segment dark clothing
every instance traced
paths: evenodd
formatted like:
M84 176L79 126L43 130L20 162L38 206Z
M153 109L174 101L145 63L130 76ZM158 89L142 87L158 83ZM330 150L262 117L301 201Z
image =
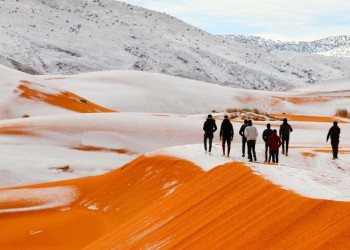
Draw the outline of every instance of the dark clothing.
M269 161L268 160L268 154L270 159L271 157L271 153L268 146L268 142L265 142L265 162Z
M209 139L209 152L211 152L212 147L212 143L213 137L209 137L205 135L204 136L204 147L206 152L207 150L207 142Z
M242 137L242 153L243 157L245 154L245 150L247 142L247 140L243 135Z
M279 163L279 150L270 150L270 156L269 163L271 160L272 157L272 162L275 163Z
M331 127L327 135L327 141L328 141L330 137L331 141L333 155L333 158L337 159L338 157L338 151L340 135L341 131L339 127L335 125Z
M293 130L290 124L284 122L280 127L279 133L280 137L290 137L290 132L294 131Z
M268 129L264 130L262 137L265 143L265 162L267 162L269 148L268 147L268 140L271 135L273 131L273 129L272 131L269 127Z
M337 141L331 141L333 156L334 159L337 159L338 157L338 152L339 140Z
M217 127L214 119L207 119L204 124L203 127L204 132L205 130L205 136L209 138L213 138L214 137L214 133L217 129Z
M327 141L328 141L330 137L331 139L331 141L339 141L340 135L341 130L340 129L338 126L332 126L329 131L327 137Z
M220 133L220 137L227 138L233 138L234 134L234 132L232 124L229 119L224 119L221 125Z
M225 153L225 143L227 143L227 155L228 157L230 153L231 143L231 138L223 137L222 140L222 145L224 155Z
M245 124L243 124L240 129L239 132L239 133L242 137L246 137L244 135L245 128L248 126Z
M279 161L278 157L279 155L279 149L281 145L282 144L281 139L277 134L278 133L274 133L269 137L268 144L270 151L269 162L270 162L272 157L272 163L278 163Z
M243 157L245 155L245 151L247 140L244 135L245 128L248 126L245 124L243 124L240 129L239 132L239 133L242 137L242 153Z
M268 129L264 130L262 137L265 142L268 142L269 137L272 135L273 129L272 131L269 127Z
M256 140L249 140L248 142L247 140L248 150L248 158L251 162L253 159L252 157L254 157L254 161L256 161L256 154L255 150Z
M282 144L281 139L277 134L278 133L275 133L271 135L268 141L268 145L271 151L272 150L278 150L280 148L281 144Z
M289 145L289 139L291 138L283 136L282 137L282 151L288 153Z

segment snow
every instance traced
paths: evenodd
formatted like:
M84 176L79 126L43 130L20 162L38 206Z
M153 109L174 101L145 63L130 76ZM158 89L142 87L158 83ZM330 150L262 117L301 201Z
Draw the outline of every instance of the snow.
M228 109L258 108L261 112L276 113L283 113L317 115L323 116L328 115L332 116L339 107L345 107L350 105L349 97L349 78L334 80L305 87L286 92L259 91L244 89L237 89L221 86L154 73L127 71L105 71L69 76L64 79L50 80L48 84L71 91L85 97L90 100L108 108L124 112L141 112L187 114L198 114L209 113L213 110L224 112ZM302 103L297 104L285 101L275 104L275 98L287 98L330 98L329 101Z
M263 111L283 111L299 114L333 114L336 107L342 104L345 108L350 104L347 97L348 79L341 79L330 82L332 89L327 88L327 83L304 89L298 89L288 92L267 92L242 89L235 89L153 73L125 71L98 72L66 77L66 80L46 80L41 77L27 75L3 68L2 72L10 77L14 74L14 83L7 91L6 97L22 77L26 80L34 80L53 89L61 88L70 90L101 104L123 111L140 111L134 112L82 114L62 111L58 107L54 112L48 105L37 102L26 110L34 113L42 107L42 116L23 119L0 120L0 170L0 187L12 187L102 174L122 166L143 154L149 157L156 155L167 155L189 160L207 171L213 168L229 162L246 160L240 156L240 138L237 134L242 123L238 121L233 121L235 136L232 147L231 158L223 157L217 133L214 138L214 147L211 155L204 153L202 142L203 138L202 126L207 114L213 108L223 111L227 108L259 108ZM346 190L350 190L348 179L350 162L349 154L340 154L341 160L335 162L329 161L330 153L316 153L316 149L331 148L325 142L326 135L331 124L323 122L291 122L294 129L291 140L291 145L299 147L291 149L290 157L281 156L280 167L255 163L249 165L256 173L286 189L292 190L307 197L348 201L350 196ZM271 99L277 97L324 97L322 96L342 97L322 104L316 102L296 104L281 101L276 107L271 106ZM340 124L342 130L341 145L343 150L350 149L350 123ZM263 144L259 135L257 148L260 161L263 156ZM254 122L261 136L267 121ZM165 188L166 195L172 194L177 186L171 182ZM11 106L14 112L19 112L20 108L14 105L9 98L3 106ZM218 119L216 124L220 127L224 112L213 114ZM5 134L8 129L27 132L23 134ZM53 204L32 206L31 210L49 207ZM280 121L269 121L273 128L278 128ZM315 153L316 157L304 157L304 152Z
M88 206L88 208L89 210L98 211L99 209L97 205L92 205Z
M18 118L24 115L37 116L51 114L68 114L73 112L38 101L19 97L21 91L17 88L22 84L20 81L24 80L41 84L39 85L35 84L31 84L30 88L39 92L49 94L60 94L60 88L54 88L45 84L45 80L5 67L0 64L0 77L1 75L0 84L1 91L0 94L0 119L5 119Z
M23 207L16 206L16 208L10 208L0 209L0 213L6 213L23 212L32 211L62 207L69 205L77 199L79 194L75 187L71 186L61 186L63 187L39 188L30 188L14 189L0 190L0 203L19 202L23 203ZM34 204L31 206L27 205Z
M0 11L0 22L8 24L1 27L0 63L33 74L73 74L84 72L106 70L137 70L161 73L229 86L238 86L259 89L288 89L303 86L309 83L350 76L350 58L334 58L306 53L274 50L213 35L166 14L153 11L116 1L79 1L37 0L16 1L2 0Z
M350 45L350 35L343 35L326 37L326 38L308 42L300 41L283 41L277 40L277 41L256 36L234 35L224 35L223 37L235 40L243 43L254 44L266 47L270 49L273 49L285 51L292 51L318 54L330 56L340 56L338 57L349 56L346 54L346 50L348 50Z

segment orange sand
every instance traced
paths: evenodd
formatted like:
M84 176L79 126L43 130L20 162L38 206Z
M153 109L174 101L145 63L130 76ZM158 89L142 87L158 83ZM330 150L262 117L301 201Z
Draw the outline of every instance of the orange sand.
M38 92L38 91L32 88L37 85L37 86L46 87L42 85L34 82L23 80L19 82L23 83L18 87L17 93L18 92L20 93L20 97L29 99L42 101L54 106L56 106L70 110L82 113L110 112L116 112L116 111L102 107L96 104L86 100L79 96L69 92L61 92L57 95L42 92Z
M77 147L71 148L74 149L84 151L99 151L112 152L120 154L124 154L132 155L136 154L125 149L114 149L98 147L90 146L86 146L82 145Z
M320 96L316 97L274 97L271 99L275 99L274 102L284 101L295 104L301 104L318 103L322 103L331 101L337 99L346 99L350 97L348 96L327 96L321 97L323 96Z
M313 122L326 122L331 123L335 121L337 121L340 123L348 123L344 121L343 121L336 117L330 117L312 116L302 115L284 114L272 114L269 116L282 119L285 118L286 118L291 121Z
M49 78L45 78L45 80L63 80L68 78L65 77L53 77Z
M241 163L231 163L216 168L208 172L204 172L190 162L163 156L148 158L142 156L121 168L105 175L33 186L34 188L73 185L79 189L80 195L77 201L67 210L53 209L34 212L27 212L8 214L0 214L0 240L2 249L79 249L84 247L88 249L142 249L154 247L189 249L267 249L280 249L341 248L345 249L350 247L350 203L320 200L302 197L290 191L284 190L255 174ZM86 208L94 204L100 209L96 211ZM177 180L175 192L169 183Z
M152 116L165 117L170 117L170 115L164 114L152 114Z
M332 153L332 149L315 149L314 151L316 152L323 153ZM337 153L342 154L350 154L350 150L339 150L339 152Z
M302 155L306 157L316 157L316 154L309 152L303 152Z

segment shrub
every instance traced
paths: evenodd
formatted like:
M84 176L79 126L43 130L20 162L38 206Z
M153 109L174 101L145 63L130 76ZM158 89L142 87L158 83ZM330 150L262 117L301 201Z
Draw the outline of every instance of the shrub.
M344 117L349 118L350 118L350 115L347 109L337 109L336 112L336 116Z

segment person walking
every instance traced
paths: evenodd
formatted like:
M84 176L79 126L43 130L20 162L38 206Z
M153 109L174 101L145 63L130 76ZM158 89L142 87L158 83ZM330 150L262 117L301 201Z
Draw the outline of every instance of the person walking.
M269 149L268 142L269 138L271 135L273 131L271 129L271 125L269 122L267 125L267 129L264 130L262 137L265 143L265 162L269 161L268 160L268 153ZM272 155L270 154L269 154L270 156Z
M228 116L226 115L225 114L224 119L221 125L220 134L220 139L222 142L222 147L224 157L225 155L225 145L227 142L227 156L228 158L230 154L231 142L232 141L234 136L234 132L232 124L230 121Z
M245 128L246 128L248 124L248 120L244 120L244 122L239 131L240 136L241 134L242 140L242 157L245 157L245 151L247 140L244 134Z
M258 134L257 128L254 126L251 120L248 121L248 125L245 129L244 134L247 140L248 150L248 158L250 162L252 162L254 156L254 161L257 161L255 149L256 142Z
M270 136L268 140L268 144L270 151L269 162L268 160L269 164L272 156L272 162L275 163L279 163L279 149L282 143L281 139L277 134L277 130L273 130L271 135Z
M334 121L336 122L333 122L333 126L330 129L327 135L327 139L326 141L327 143L330 137L331 140L332 149L333 155L333 160L338 159L338 151L340 135L341 131L338 125L338 122Z
M211 153L212 146L212 142L214 135L214 133L217 129L216 123L214 119L213 119L211 114L209 114L205 122L204 121L203 130L205 131L204 138L204 148L207 153L207 142L209 139L209 153Z
M291 126L288 122L288 119L284 117L283 122L280 126L279 134L282 139L282 154L284 154L287 156L288 156L289 142L290 138L290 134L293 130Z

